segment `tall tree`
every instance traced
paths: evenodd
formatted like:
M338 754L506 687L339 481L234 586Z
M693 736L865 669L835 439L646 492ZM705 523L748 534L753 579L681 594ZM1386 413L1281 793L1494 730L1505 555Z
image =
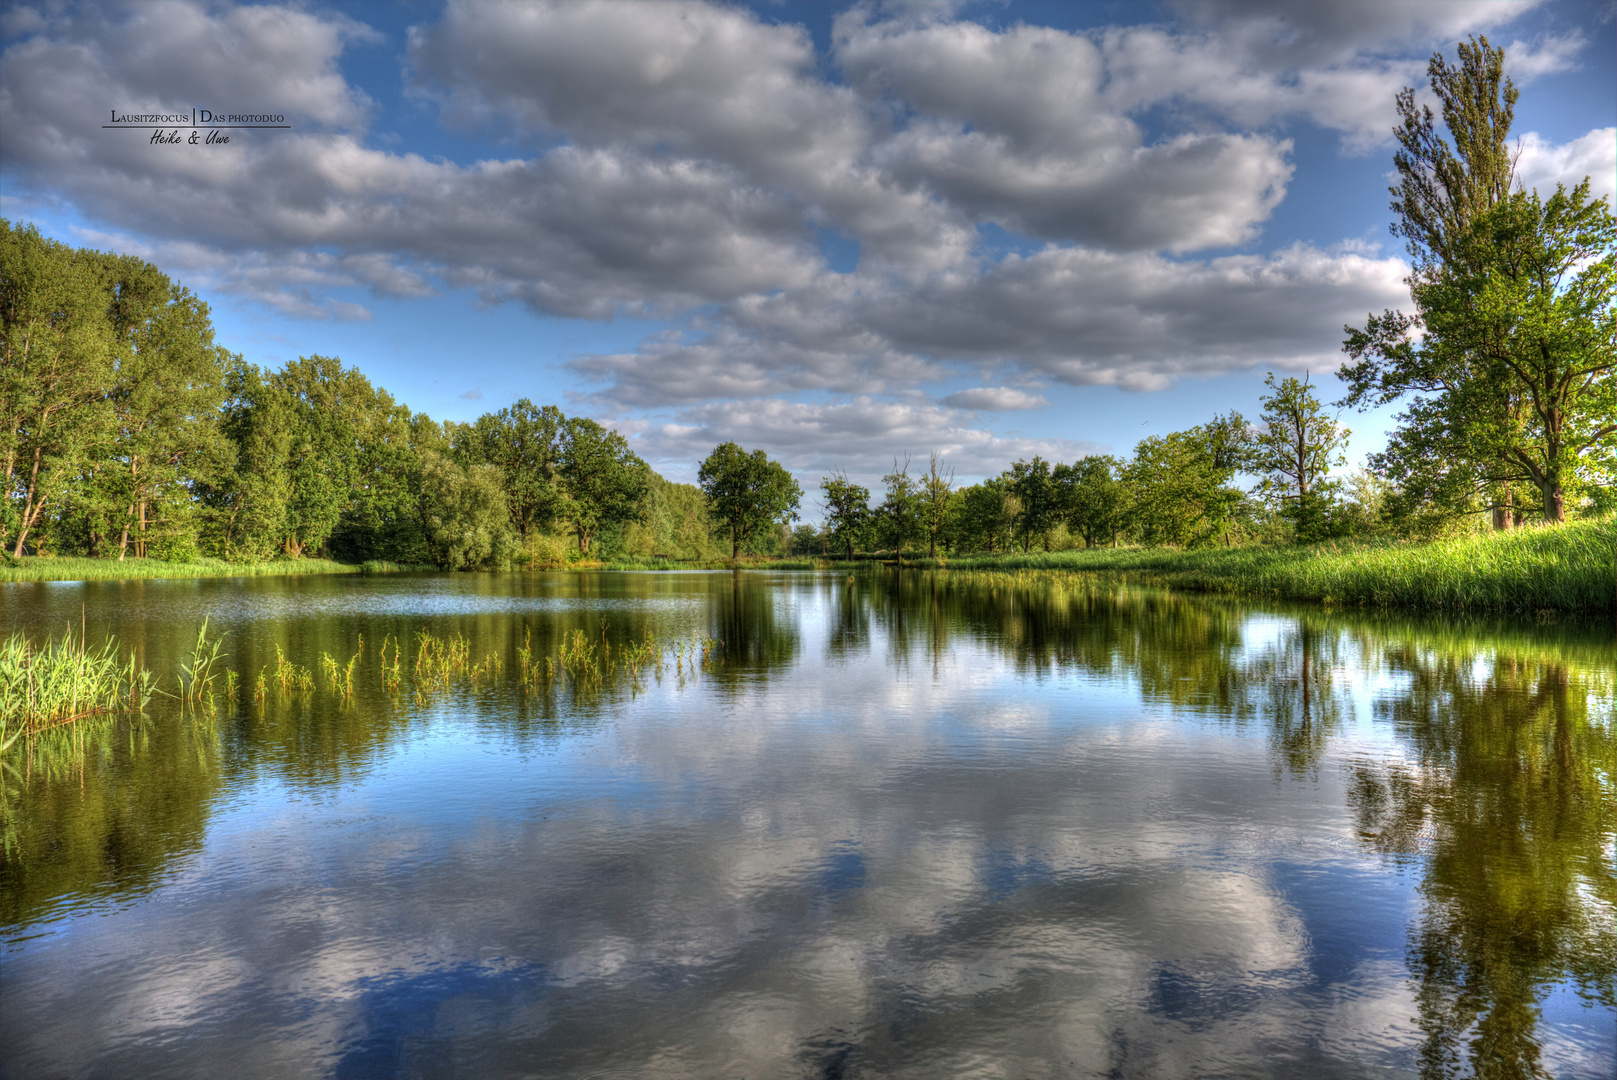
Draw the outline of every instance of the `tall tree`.
M870 493L868 488L852 483L840 469L834 476L822 478L820 486L823 496L826 531L831 540L844 546L847 560L853 560L855 543L865 543L871 516L869 504Z
M943 462L936 451L929 454L928 471L922 478L920 492L923 526L927 536L929 557L936 558L938 538L946 532L953 503L951 496L954 489L954 469Z
M1103 542L1115 544L1117 534L1122 528L1128 493L1122 481L1123 463L1110 456L1090 455L1068 466L1067 481L1070 485L1067 500L1067 523L1069 528L1083 537L1087 548Z
M1327 532L1331 487L1328 475L1331 466L1345 463L1344 445L1351 432L1322 406L1308 381L1289 377L1278 383L1271 372L1264 383L1271 391L1260 399L1264 409L1259 430L1253 435L1249 470L1264 474L1259 490L1281 505L1283 515L1294 522L1297 539L1306 543L1323 538Z
M1246 459L1247 426L1240 414L1233 412L1186 431L1150 437L1138 444L1123 477L1130 495L1130 520L1139 539L1146 544L1196 547L1228 539L1245 494L1229 484Z
M901 465L895 457L893 471L883 477L885 491L884 500L877 512L877 518L884 542L889 543L901 565L905 546L922 535L924 529L922 484L918 478L910 475L910 460L907 455Z
M1010 489L1021 505L1016 518L1016 530L1021 535L1024 553L1030 550L1033 536L1043 536L1046 551L1049 547L1048 533L1059 521L1061 514L1059 492L1053 480L1050 464L1036 454L1032 461L1017 461L1006 475Z
M1387 451L1375 463L1402 485L1449 499L1454 511L1478 501L1495 509L1496 526L1508 527L1515 487L1530 483L1546 520L1564 521L1567 488L1585 472L1604 470L1614 454L1613 231L1609 205L1589 199L1587 183L1544 199L1534 193L1510 193L1513 164L1507 143L1517 93L1503 73L1504 53L1482 38L1461 44L1458 67L1435 55L1428 69L1453 145L1438 134L1432 112L1415 106L1412 90L1399 95L1399 186L1393 189L1394 233L1407 239L1414 268L1408 280L1417 311L1413 316L1391 310L1348 332L1344 348L1356 361L1342 369L1349 404L1365 408L1410 399Z
M960 519L957 524L958 534L967 547L993 552L1006 549L1011 542L1020 504L1010 489L1009 481L1004 476L991 478L961 490Z
M173 533L173 516L188 517L194 484L214 479L230 467L231 447L219 429L219 410L225 395L221 365L229 356L214 344L208 306L149 263L123 256L112 261L113 288L112 323L119 340L117 373L109 392L110 421L99 456L109 463L101 477L104 490L113 490L122 527L117 541L118 559L124 559L133 537L137 556L147 555L148 530L168 525Z
M587 418L572 418L565 421L560 475L567 500L565 512L573 527L581 553L587 553L593 540L606 527L624 524L638 516L641 502L647 491L649 468L631 449L621 434Z
M503 478L497 466L476 463L464 469L451 458L429 449L422 451L418 488L418 505L428 550L434 563L442 570L503 568L519 547L507 512Z
M707 496L710 513L730 534L733 559L739 557L742 546L762 528L777 523L784 524L796 520L802 492L798 483L786 469L759 449L749 453L734 442L726 442L716 447L699 468L699 485Z
M463 466L480 463L498 466L504 477L505 495L512 523L525 543L532 530L551 526L566 505L561 479L566 418L555 405L537 407L526 397L498 413L482 415L473 425L460 427L453 441L456 456Z
M99 253L74 249L41 236L33 226L16 227L0 218L0 459L4 463L6 484L0 532L16 557L22 555L31 533L87 465L111 418L108 396L115 374L120 344L109 312L112 282L107 259Z

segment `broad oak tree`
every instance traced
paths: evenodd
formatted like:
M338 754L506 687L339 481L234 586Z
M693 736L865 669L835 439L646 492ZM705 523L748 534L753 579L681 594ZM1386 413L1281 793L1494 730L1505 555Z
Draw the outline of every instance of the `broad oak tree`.
M787 523L796 519L803 491L788 470L759 450L748 453L734 442L726 442L715 448L699 468L699 485L707 498L711 515L730 532L733 559L739 556L742 545L762 527L775 523Z

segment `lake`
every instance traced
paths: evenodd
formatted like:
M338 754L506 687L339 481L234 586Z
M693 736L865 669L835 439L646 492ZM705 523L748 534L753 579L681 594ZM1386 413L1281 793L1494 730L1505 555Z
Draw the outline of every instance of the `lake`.
M0 632L115 634L169 688L205 617L240 681L197 708L156 696L140 720L87 722L71 743L8 756L0 894L0 1074L9 1077L1159 1077L1612 1076L1617 1054L1617 657L1609 624L1433 619L1248 604L1107 584L886 570L854 574L769 572L401 575L0 585Z

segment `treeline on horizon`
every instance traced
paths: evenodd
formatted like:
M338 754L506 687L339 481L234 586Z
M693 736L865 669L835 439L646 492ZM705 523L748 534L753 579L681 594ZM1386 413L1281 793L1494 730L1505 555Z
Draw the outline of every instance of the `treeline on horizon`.
M26 553L186 561L205 555L239 563L314 555L350 563L376 560L453 569L559 565L582 558L715 561L748 553L824 557L926 550L930 555L1130 544L1180 547L1309 541L1338 537L1418 537L1453 531L1502 500L1512 511L1494 515L1495 528L1520 524L1533 492L1475 483L1447 502L1369 471L1333 478L1348 431L1323 407L1308 380L1270 378L1259 425L1235 413L1139 443L1129 460L1098 454L1069 463L1022 459L998 476L962 488L936 453L918 467L896 460L874 505L869 490L840 473L821 480L824 525L797 524L803 493L788 471L761 452L723 443L701 466L699 486L671 483L653 471L615 430L524 400L468 424L438 421L409 409L337 359L312 355L266 371L215 345L207 305L142 259L70 247L2 220L4 379L0 386L8 496L0 513L0 540L12 558ZM1611 489L1587 484L1572 499L1574 513L1605 513ZM1233 482L1241 472L1263 477L1250 492Z

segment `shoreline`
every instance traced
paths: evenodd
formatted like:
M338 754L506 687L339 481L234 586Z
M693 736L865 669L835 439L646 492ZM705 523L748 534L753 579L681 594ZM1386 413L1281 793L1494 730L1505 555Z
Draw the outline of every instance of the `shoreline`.
M1617 611L1617 518L1611 518L1422 543L1336 541L1307 546L1198 549L1095 548L1049 552L979 554L905 560L903 568L951 573L1013 574L1019 577L1099 576L1202 593L1309 602L1330 606L1471 613L1532 614L1540 612L1597 613ZM111 580L366 573L433 572L431 567L375 562L348 564L312 559L237 565L212 558L180 563L39 557L0 567L0 582ZM665 558L638 557L557 567L533 567L532 571L853 570L893 564L873 556L855 560L791 557L681 562Z

